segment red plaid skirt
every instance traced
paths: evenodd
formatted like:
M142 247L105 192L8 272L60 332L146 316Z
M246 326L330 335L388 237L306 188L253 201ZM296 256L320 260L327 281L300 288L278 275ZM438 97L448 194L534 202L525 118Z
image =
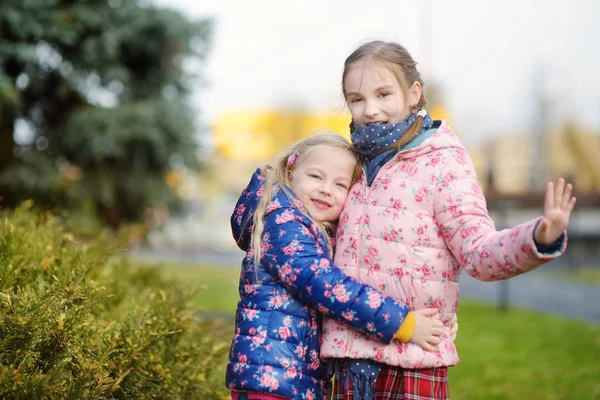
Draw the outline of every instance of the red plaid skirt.
M424 369L405 369L398 367L384 365L376 381L376 400L449 400L448 371L447 367ZM352 382L350 381L348 387L344 387L345 382L336 375L334 379L333 395L332 400L361 400L359 399L354 399Z

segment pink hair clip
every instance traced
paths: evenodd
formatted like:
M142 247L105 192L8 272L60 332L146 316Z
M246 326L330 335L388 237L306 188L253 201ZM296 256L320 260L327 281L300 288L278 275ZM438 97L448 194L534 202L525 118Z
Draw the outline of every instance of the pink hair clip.
M287 162L287 166L288 168L292 166L296 160L296 158L297 158L295 153L293 153L288 157Z

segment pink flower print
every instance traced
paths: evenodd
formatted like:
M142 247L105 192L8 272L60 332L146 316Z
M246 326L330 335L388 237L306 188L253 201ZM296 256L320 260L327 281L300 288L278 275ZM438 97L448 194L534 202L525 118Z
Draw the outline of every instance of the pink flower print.
M374 257L377 257L378 255L378 251L376 247L372 246L369 249L369 254Z
M368 292L368 296L369 300L368 303L370 308L374 309L380 307L382 303L381 295L378 292L371 290L369 291Z
M477 194L481 194L482 192L482 188L479 182L476 181L471 187L472 191Z
M462 215L462 211L459 211L457 205L453 204L448 207L448 210L451 214L453 218L457 218L461 216Z
M269 241L269 235L267 234L266 233L263 239L260 244L261 252L261 258L263 257L266 252L272 248Z
M523 244L521 247L521 251L524 253L528 254L532 253L533 249L533 247L529 244Z
M422 195L417 193L418 194L415 194L414 199L416 202L420 202L419 203L423 201L423 199Z
M283 306L283 301L280 295L277 295L272 298L272 304L273 308L277 309Z
M438 299L432 300L430 298L429 304L426 304L428 308L436 308L439 310L443 309L442 308L442 303L441 299L437 298Z
M260 383L262 387L266 387L272 389L270 390L275 390L278 388L279 384L278 380L271 375L267 373L264 373L260 378Z
M299 345L297 345L296 348L296 352L300 358L304 358L306 356L307 350L307 346Z
M291 274L292 272L292 268L290 264L286 263L285 264L281 266L279 271L280 275L281 277L281 275L285 276Z
M283 320L284 325L289 327L290 326L292 325L292 316L287 315Z
M408 162L404 162L401 168L402 173L403 172L405 172L410 176L414 176L418 171L417 167L414 165Z
M381 349L377 349L374 356L374 360L380 362L384 359L384 351Z
M345 286L341 284L337 284L333 287L332 291L337 301L344 303L348 301L349 301L349 295L347 294Z
M370 215L368 214L367 213L364 217L364 224L368 225L371 221L370 219Z
M342 314L342 316L343 318L349 321L353 321L354 320L354 316L352 312L348 311L347 311Z
M277 216L276 221L277 224L282 224L288 222L293 221L294 217L294 215L292 211L290 210L286 210L281 214Z
M279 328L278 332L280 337L284 340L288 339L291 335L290 329L286 326L282 326L284 327L279 327Z
M258 315L258 311L254 309L245 309L244 311L246 319L250 321L251 321Z
M252 343L254 346L258 346L262 344L263 343L265 339L261 337L261 335L257 336L253 336L252 339Z
M341 303L345 303L349 301L350 299L349 295L345 292L335 295L335 300L336 300Z
M395 199L390 199L393 201L392 206L393 209L397 210L401 210L403 206L403 204L401 200L399 199L393 200Z
M305 400L315 400L316 398L312 389L309 389L305 394L304 396L303 396Z
M319 312L323 314L327 314L329 313L329 309L322 305L319 305L318 308Z
M294 199L293 198L292 203L295 207L301 208L299 209L304 209L304 206L302 202L298 199Z
M379 271L381 268L379 263L375 263L372 268L372 270L377 271Z
M291 363L289 359L285 358L282 358L280 362L280 365L284 368L286 369L290 367Z
M288 379L292 379L296 377L297 375L297 371L296 367L292 367L287 369L284 375L284 378Z
M339 222L341 223L339 224L344 224L348 223L349 219L349 215L348 213L344 213L341 218Z
M283 250L285 255L294 255L296 252L298 248L297 243L297 241L293 241L293 242L283 248Z
M308 369L317 370L320 366L320 360L317 358L312 361L308 367Z
M319 268L324 269L328 268L330 266L330 262L329 260L325 258L321 258L319 262Z
M279 208L280 206L280 204L278 200L272 200L268 205L266 211L266 213L269 213Z
M262 196L264 191L264 187L262 186L261 185L257 191L256 190L256 195L257 197L261 197Z
M431 274L431 269L428 265L424 264L421 268L421 270L424 276L430 276Z
M366 327L367 331L372 332L373 332L375 328L374 323L370 322L369 321L366 325Z
M238 353L239 357L239 363L242 365L247 365L247 356L246 354L242 354Z
M475 236L478 232L478 228L474 226L473 227L469 227L463 228L463 230L461 232L461 236L464 240L465 239L470 236Z

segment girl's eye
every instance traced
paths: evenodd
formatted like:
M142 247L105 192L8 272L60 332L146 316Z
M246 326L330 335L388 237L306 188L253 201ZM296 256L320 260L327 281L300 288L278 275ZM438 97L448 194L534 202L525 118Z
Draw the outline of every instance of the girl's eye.
M350 100L350 103L357 103L361 101L363 99L358 98L354 98Z
M342 188L346 190L348 190L348 188L346 184L342 183L338 183L337 186Z
M382 97L386 97L390 95L392 93L388 92L383 92L379 95Z
M309 177L316 179L320 179L320 176L315 174L309 174Z

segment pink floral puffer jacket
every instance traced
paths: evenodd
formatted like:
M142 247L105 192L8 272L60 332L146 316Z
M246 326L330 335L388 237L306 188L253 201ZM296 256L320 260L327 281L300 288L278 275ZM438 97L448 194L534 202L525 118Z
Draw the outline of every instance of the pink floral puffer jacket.
M545 262L562 254L566 247L566 237L560 250L553 254L540 254L532 237L538 218L510 229L497 231L488 213L485 200L471 160L460 141L445 122L417 147L404 149L382 168L369 188L364 178L355 184L348 197L340 220L334 261L346 274L374 287L414 310L430 307L439 309L438 319L445 323L451 320L457 311L459 299L459 279L463 269L473 277L485 281L506 279L531 270ZM424 368L456 365L459 360L453 340L446 332L435 352L428 352L413 344L394 341L390 344L383 344L331 319L325 318L323 325L321 358L371 359L385 364L407 368Z

